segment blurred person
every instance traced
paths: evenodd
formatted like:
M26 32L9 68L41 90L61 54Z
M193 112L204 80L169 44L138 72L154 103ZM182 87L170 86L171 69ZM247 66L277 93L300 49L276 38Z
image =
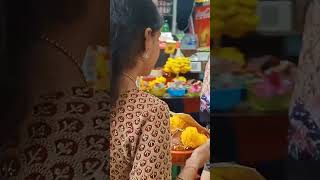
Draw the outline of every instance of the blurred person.
M318 0L314 0L309 3L305 21L305 26L303 34L303 47L300 55L295 84L289 115L290 122L289 133L289 158L295 160L320 160L320 90L319 92L320 84L319 78L320 76L320 65L319 61L320 55L320 38L319 34L320 30L320 4Z
M287 166L288 176L288 180L319 179L320 177L318 170L320 165L319 161L320 159L320 80L320 61L319 63L320 55L320 34L319 36L320 28L320 0L310 0L306 2L306 10L303 37L303 46L300 53L299 64L298 63L295 86L289 111L289 119L290 123L289 125L288 148L289 160Z
M104 0L80 0L76 1L70 0L7 0L5 4L6 8L7 53L6 58L10 70L6 85L11 88L6 95L10 101L5 102L8 110L1 119L0 160L0 179L104 179L108 179L109 172L108 167L108 147L109 123L108 119L109 105L109 97L106 92L96 92L88 86L80 67L87 47L91 45L107 45L108 35L109 3Z
M203 119L201 121L208 125L207 126L209 129L210 127L210 58L208 62L207 62L204 74L204 77L202 89L200 97L201 98L200 109L200 113L203 115L199 116ZM207 162L201 176L201 180L211 179L210 178L210 172L209 170L210 162ZM211 153L211 150L210 151Z
M112 83L111 91L112 103L111 120L110 175L111 179L131 180L156 179L163 179L167 180L171 179L171 139L169 119L170 118L168 105L157 97L142 91L137 88L137 77L148 75L158 60L160 50L159 45L160 30L162 26L162 19L154 3L150 0L141 0L137 1L127 0L111 0L111 35ZM191 156L186 162L185 166L177 179L192 180L196 177L199 169L203 167L210 157L210 141L194 150Z

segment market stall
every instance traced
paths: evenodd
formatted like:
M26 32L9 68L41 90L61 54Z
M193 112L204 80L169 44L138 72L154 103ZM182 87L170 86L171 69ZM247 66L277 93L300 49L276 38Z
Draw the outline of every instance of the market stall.
M173 180L179 173L180 169L195 148L206 142L209 138L209 130L205 128L206 124L201 122L200 111L200 95L202 88L205 65L209 61L210 47L210 2L207 0L191 0L187 1L175 0L155 0L159 10L164 19L164 24L161 30L160 44L159 45L161 51L159 59L154 69L148 76L139 77L136 82L139 89L158 97L167 103L171 112L170 124L171 123L172 144ZM89 46L86 55L82 68L90 86L100 90L109 90L110 84L107 83L110 78L110 72L108 50L103 47L97 46Z
M212 118L213 129L215 130L214 143L214 160L218 162L237 162L243 165L258 168L263 175L271 179L279 179L284 170L280 162L287 160L288 109L292 92L294 87L294 76L300 47L301 37L294 29L279 25L267 26L267 21L271 18L276 19L280 17L271 14L267 15L263 9L267 6L277 11L277 2L255 1L221 1L213 4L212 10L214 21L212 20L214 45L213 50L213 65L215 70L212 75L212 106L213 111ZM290 2L281 3L283 10L281 14L286 17L292 17L292 11L287 11ZM277 166L277 170L272 169Z
M210 1L206 0L190 0L186 1L176 0L157 0L158 8L164 19L164 24L161 31L160 42L159 46L161 50L159 59L154 69L149 76L139 78L138 83L138 87L142 90L150 93L158 97L167 103L171 111L171 129L173 140L172 149L173 165L173 180L178 174L181 166L183 166L185 161L191 154L193 149L204 143L209 137L209 131L205 127L208 123L202 123L200 113L200 94L202 89L205 66L210 57Z

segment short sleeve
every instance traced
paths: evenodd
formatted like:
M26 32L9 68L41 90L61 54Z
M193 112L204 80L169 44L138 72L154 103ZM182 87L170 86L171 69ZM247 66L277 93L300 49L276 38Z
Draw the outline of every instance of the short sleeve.
M136 151L133 162L133 166L130 173L130 180L145 180L149 179L162 180L167 180L171 179L171 164L170 143L171 135L170 137L169 113L169 109L165 103L160 103L155 106L151 107L147 110L150 112L148 117L141 127L142 127L140 136L137 143Z

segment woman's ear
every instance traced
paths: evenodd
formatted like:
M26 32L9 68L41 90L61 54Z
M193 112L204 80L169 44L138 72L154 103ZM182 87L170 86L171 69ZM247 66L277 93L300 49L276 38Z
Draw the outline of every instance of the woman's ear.
M151 51L153 44L152 33L152 29L150 28L146 28L144 35L145 39L145 46L143 54L143 58L148 59L150 56Z

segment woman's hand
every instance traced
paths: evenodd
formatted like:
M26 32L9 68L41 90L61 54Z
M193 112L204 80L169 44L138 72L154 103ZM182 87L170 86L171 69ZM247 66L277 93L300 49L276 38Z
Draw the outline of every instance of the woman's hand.
M207 141L207 142L196 149L194 150L191 156L186 162L185 166L184 167L177 178L177 180L194 180L197 176L198 170L204 166L210 159L210 140Z
M196 149L194 150L191 156L186 162L186 167L190 166L198 169L202 168L210 159L210 138L207 142Z

